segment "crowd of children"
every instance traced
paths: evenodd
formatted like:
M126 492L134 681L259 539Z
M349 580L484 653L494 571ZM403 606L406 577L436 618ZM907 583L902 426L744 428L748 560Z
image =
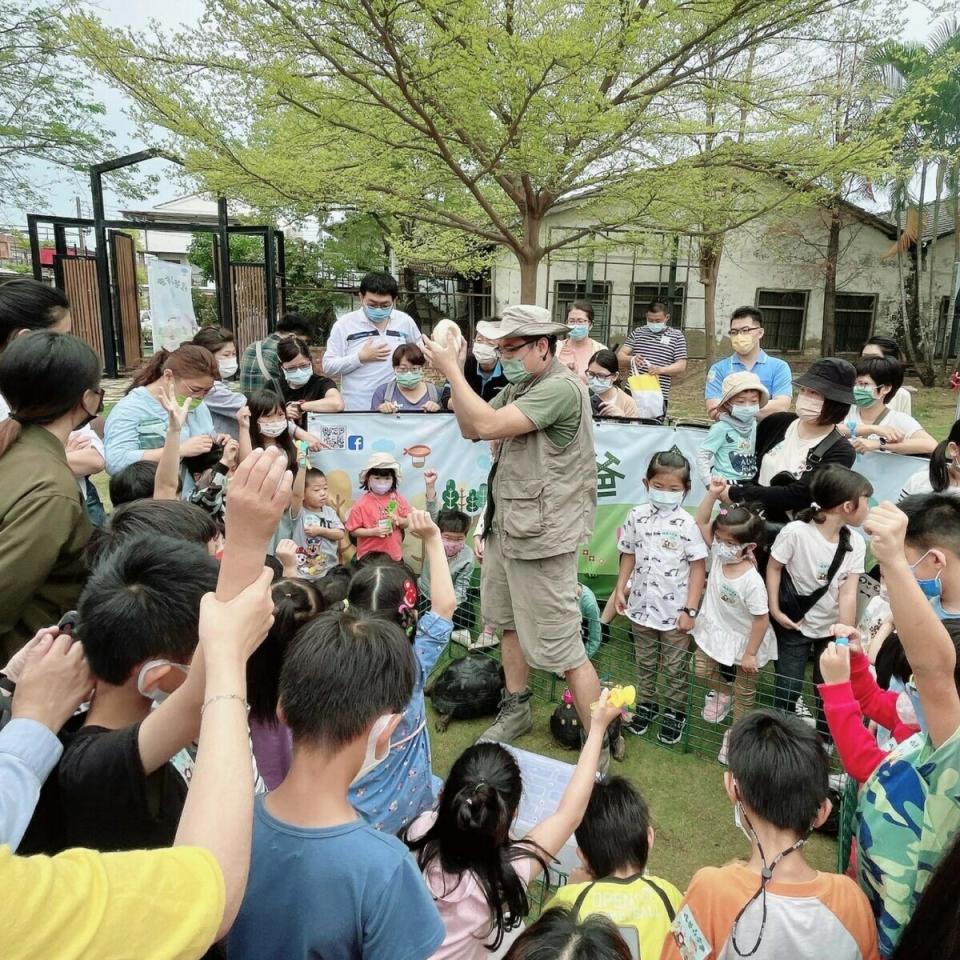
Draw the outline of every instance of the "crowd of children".
M630 626L636 696L626 729L681 744L694 721L725 728L719 756L734 821L750 845L742 861L700 869L684 891L646 869L655 838L647 805L634 783L601 773L609 726L622 716L606 689L593 705L577 764L556 809L517 837L515 827L524 787L517 758L506 744L479 741L457 757L444 781L435 773L424 687L450 643L496 642L475 618L474 567L483 561L483 536L466 513L437 505L437 473L424 471L424 511L401 495L402 468L390 453L374 453L359 476L360 496L343 517L330 501L328 479L306 452L323 445L292 422L282 395L254 390L240 416L240 435L190 444L191 401L221 369L188 349L159 357L131 396L151 417L151 457L127 463L122 417L108 441L114 510L87 545L77 609L39 632L1 671L6 721L0 729L0 911L16 957L445 958L817 958L957 956L956 869L960 855L960 514L957 432L933 451L928 491L871 507L871 483L849 467L826 463L805 479L810 502L783 525L771 524L758 504L731 500L731 490L756 474L757 416L770 397L756 376L735 372L723 383L717 417L694 466L676 449L656 452L618 536L619 572L611 606ZM0 428L0 463L36 435L29 411L43 409L22 375L37 349L89 359L67 334L34 334L0 356L0 386L14 407L13 425ZM831 815L830 765L834 754L856 786L849 875L819 872L804 859L803 845ZM574 836L581 864L533 924L527 889ZM52 414L65 438L99 394L93 374ZM593 592L579 585L586 654L601 654L607 633ZM858 618L858 589L869 546L883 579L876 598ZM863 367L863 403L894 392L881 363ZM415 543L423 552L419 574L404 563L404 548ZM695 481L706 487L695 515L683 507Z

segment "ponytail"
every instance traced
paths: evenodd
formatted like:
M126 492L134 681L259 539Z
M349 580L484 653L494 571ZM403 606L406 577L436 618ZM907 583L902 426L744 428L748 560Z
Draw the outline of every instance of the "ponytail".
M215 380L219 377L219 369L216 359L208 349L187 341L172 352L161 347L136 373L126 391L127 395L134 389L152 384L159 379L164 371L170 370L178 377L196 376L201 377L208 376Z
M170 354L166 349L160 348L136 371L124 394L129 394L135 389L151 384L160 378L166 362Z
M947 447L952 442L960 447L960 420L957 420L952 426L947 438L940 442L931 455L929 465L929 479L933 492L942 493L950 487L949 466L947 460Z
M0 423L0 457L4 456L9 449L20 437L22 430L20 423L11 417Z

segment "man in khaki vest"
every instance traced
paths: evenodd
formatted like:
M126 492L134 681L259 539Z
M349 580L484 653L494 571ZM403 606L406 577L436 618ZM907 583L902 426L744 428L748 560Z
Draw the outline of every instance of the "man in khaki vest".
M555 358L557 337L567 334L566 326L552 321L549 311L531 304L506 307L499 322L479 322L476 333L496 342L507 387L488 404L467 385L453 342L441 345L425 339L423 347L433 365L450 383L458 423L465 438L494 441L496 452L490 478L481 586L482 620L502 630L502 660L507 684L496 721L480 738L510 743L533 728L528 679L530 666L565 676L584 728L589 728L591 704L600 696L599 680L583 646L577 595L578 549L592 536L597 498L596 468L590 400L582 383Z

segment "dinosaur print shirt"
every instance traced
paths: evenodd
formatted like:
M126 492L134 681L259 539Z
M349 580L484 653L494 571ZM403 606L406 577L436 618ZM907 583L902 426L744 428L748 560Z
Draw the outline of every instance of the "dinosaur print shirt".
M633 508L625 520L618 543L618 551L623 554L633 554L636 562L632 585L627 601L626 615L633 622L657 631L674 630L682 609L686 606L690 562L707 558L709 551L693 517L680 506L665 510L646 503Z

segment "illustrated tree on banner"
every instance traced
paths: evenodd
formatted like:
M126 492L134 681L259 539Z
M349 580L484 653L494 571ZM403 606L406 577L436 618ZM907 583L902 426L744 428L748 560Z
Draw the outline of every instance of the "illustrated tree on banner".
M169 131L170 143L208 192L238 198L267 216L304 217L333 206L374 212L393 227L389 240L399 259L471 267L506 250L519 264L521 301L536 303L538 267L555 250L601 241L606 230L698 234L705 230L695 211L703 194L715 206L728 194L734 207L711 218L730 230L771 208L769 198L708 189L718 173L786 175L800 189L816 185L834 163L830 149L816 138L799 139L793 121L774 112L759 138L738 141L743 106L753 102L736 82L724 82L725 66L756 50L758 62L772 62L778 37L820 36L823 12L837 7L837 0L708 0L698 3L650 3L646 0L527 0L438 0L206 0L202 23L169 34L153 23L147 33L108 28L89 13L69 20L77 51L91 68L133 98L139 120ZM734 103L734 109L712 111L711 144L690 144L705 120L688 108L708 79L713 98ZM795 77L787 72L763 89L764 98L781 105L796 89ZM576 204L576 227L561 231L547 227L546 218L560 206Z

